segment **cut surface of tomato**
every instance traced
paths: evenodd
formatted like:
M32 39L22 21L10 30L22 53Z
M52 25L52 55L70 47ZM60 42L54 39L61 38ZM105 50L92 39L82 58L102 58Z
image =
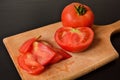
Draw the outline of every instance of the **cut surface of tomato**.
M35 55L37 57L37 61L42 65L47 65L50 61L56 54L54 51L54 50L51 49L51 47L45 45L45 44L38 42L34 42L33 45L33 52L32 50L34 56Z
M92 29L88 27L81 27L77 28L67 27L62 27L58 29L55 34L55 39L59 46L60 46L64 49L71 52L79 52L84 50L89 47L89 46L92 42L94 37L94 33Z
M35 75L39 74L40 73L44 70L44 66L43 66L37 62L33 55L31 53L27 53L23 55L19 55L18 59L18 63L22 69L23 69L29 73Z

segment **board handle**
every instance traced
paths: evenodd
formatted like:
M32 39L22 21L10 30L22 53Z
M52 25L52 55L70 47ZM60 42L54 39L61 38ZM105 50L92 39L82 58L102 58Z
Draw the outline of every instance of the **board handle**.
M106 37L110 38L112 34L120 32L120 20L117 21L111 24L105 25L94 25L93 28L96 34L101 33L101 34L106 36Z
M107 26L109 27L105 27L110 31L108 31L111 36L112 34L120 32L120 20L117 21L109 25Z

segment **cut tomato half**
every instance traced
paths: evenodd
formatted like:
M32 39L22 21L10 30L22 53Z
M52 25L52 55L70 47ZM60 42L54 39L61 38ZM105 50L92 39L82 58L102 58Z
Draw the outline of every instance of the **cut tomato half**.
M60 46L64 49L71 52L79 52L84 50L88 48L92 42L94 37L94 33L92 29L88 27L81 27L77 28L67 27L62 27L58 29L55 34L55 39L59 46Z

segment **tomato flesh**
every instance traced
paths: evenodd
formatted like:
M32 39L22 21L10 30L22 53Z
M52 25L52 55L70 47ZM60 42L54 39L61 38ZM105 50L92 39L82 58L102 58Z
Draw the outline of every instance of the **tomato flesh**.
M87 27L71 28L73 27L62 27L58 29L55 34L55 39L58 44L59 45L64 49L71 52L79 52L84 50L89 47L89 46L92 42L93 41L94 33L91 28Z

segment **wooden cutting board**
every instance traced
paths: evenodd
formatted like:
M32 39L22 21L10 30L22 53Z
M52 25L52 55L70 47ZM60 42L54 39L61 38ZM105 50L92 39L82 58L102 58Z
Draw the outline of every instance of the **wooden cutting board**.
M53 46L59 47L56 43L54 39L54 34L57 29L62 26L61 22L56 23L45 26L32 30L28 31L15 35L8 37L3 39L3 41L8 51L8 52L12 59L22 79L23 80L74 80L74 79L84 75L106 64L109 62L113 61L114 59L118 58L119 55L118 54L112 45L110 39L111 34L115 33L116 32L120 32L120 21L118 21L112 24L106 25L95 25L94 24L93 29L95 33L95 37L94 40L92 44L86 51L74 54L73 53L69 53L73 56L72 57L66 60L64 60L60 62L50 66L50 67L41 74L36 76L31 75L27 73L19 67L18 63L17 62L17 57L19 54L19 53L18 49L23 42L33 37L35 37L41 35L42 35L42 39L46 40L53 44Z

